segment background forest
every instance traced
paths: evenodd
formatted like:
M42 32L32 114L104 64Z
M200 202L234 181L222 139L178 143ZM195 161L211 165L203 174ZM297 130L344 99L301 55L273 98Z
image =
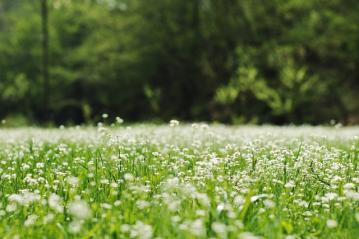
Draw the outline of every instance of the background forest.
M102 113L109 113L110 117L120 116L127 121L166 121L173 118L188 121L214 121L227 123L318 124L327 124L332 120L346 124L359 123L359 5L357 0L35 0L0 0L0 119L26 124L39 123L88 123L98 121Z

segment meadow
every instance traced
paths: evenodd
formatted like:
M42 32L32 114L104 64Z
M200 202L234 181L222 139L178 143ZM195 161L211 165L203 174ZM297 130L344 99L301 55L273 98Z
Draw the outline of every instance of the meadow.
M359 127L270 127L241 127L199 124L183 125L174 120L168 125L157 126L145 125L112 127L100 125L96 128L79 127L52 129L22 128L18 129L0 129L0 238L8 239L49 238L196 238L230 238L241 239L274 238L292 239L299 238L359 238Z

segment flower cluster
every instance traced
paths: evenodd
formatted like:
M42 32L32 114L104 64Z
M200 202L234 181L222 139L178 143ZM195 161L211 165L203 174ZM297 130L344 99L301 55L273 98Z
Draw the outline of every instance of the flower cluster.
M105 124L100 124L97 129L79 127L55 129L2 129L0 135L0 225L0 238L48 238L53 236L75 238L227 238L242 239L267 238L356 238L359 225L359 128L287 127L231 127L219 125L213 126L202 123L187 125L173 119L168 125L161 126L139 125L107 128ZM118 125L123 119L117 118ZM109 118L105 113L103 119Z

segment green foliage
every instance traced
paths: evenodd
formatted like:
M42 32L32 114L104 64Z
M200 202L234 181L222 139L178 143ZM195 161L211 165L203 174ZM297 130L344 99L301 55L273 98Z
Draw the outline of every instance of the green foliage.
M187 120L214 120L234 123L239 117L242 122L275 123L327 123L331 118L348 124L358 116L359 108L356 93L359 89L358 79L359 45L359 6L355 0L341 1L336 0L318 1L278 0L274 1L226 0L221 1L209 0L78 0L49 0L50 88L49 119L59 123L70 121L77 123L93 120L104 111L121 115L130 120L167 119L178 117ZM0 0L0 118L12 114L22 114L33 122L43 119L43 81L41 73L42 45L40 6L39 1Z

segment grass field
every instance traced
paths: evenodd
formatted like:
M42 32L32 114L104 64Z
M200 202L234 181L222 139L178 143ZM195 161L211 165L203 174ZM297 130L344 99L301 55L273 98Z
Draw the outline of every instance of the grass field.
M196 238L238 238L243 239L266 238L359 238L359 128L289 127L236 127L197 125L178 125L175 121L169 126L140 126L113 128L72 128L46 130L29 128L0 130L0 238Z

